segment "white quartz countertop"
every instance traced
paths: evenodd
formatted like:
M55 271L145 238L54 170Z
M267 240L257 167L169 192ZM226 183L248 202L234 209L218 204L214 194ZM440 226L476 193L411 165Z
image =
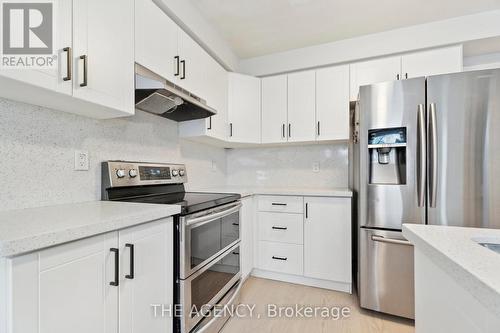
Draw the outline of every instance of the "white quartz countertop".
M471 293L482 304L500 316L500 254L479 245L475 240L496 243L500 243L500 229L487 229L444 226L421 225L403 224L403 234L416 248L420 250L457 281L463 288Z
M253 187L231 186L224 186L220 187L216 187L196 189L189 189L190 191L205 192L230 193L237 193L244 197L255 195L284 195L307 196L345 197L352 197L352 190L345 188L333 188L325 189L309 188L287 187Z
M102 201L86 202L16 210L0 212L0 257L12 256L71 241L144 223L174 215L180 213L181 207L177 205L163 205Z

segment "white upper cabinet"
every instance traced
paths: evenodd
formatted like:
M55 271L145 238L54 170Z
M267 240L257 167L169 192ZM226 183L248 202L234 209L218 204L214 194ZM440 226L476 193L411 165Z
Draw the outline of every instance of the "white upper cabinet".
M462 45L431 50L402 55L402 78L406 79L425 76L436 75L449 73L460 72L463 70L463 64Z
M261 107L261 79L250 76L234 73L229 73L228 108L229 132L229 140L233 142L254 143L260 143Z
M205 99L208 105L217 111L216 115L208 118L189 121L179 123L179 137L192 138L198 141L205 142L214 142L210 139L217 139L219 144L227 139L228 135L228 74L226 70L212 58L209 56L205 70L209 81L205 86L202 98Z
M314 141L316 137L315 132L315 97L315 71L305 71L288 75L288 142Z
M178 29L178 54L180 57L179 73L177 83L180 86L199 97L204 98L204 90L207 84L211 84L206 79L206 65L210 56L186 33L182 29Z
M276 76L263 78L261 82L262 86L262 143L272 143L287 142L287 111L287 75Z
M368 61L355 63L350 65L350 96L351 100L357 100L359 89L360 86L373 84L376 83L388 81L392 81L400 79L401 63L401 56L395 56L393 57L389 57Z
M134 0L73 0L73 26L74 66L73 95L77 98L111 108L122 110L130 114L134 114Z
M207 77L210 81L206 84L207 92L203 97L206 98L207 104L216 110L217 114L211 117L206 120L207 124L208 134L213 137L221 140L225 140L227 136L227 130L228 88L228 73L224 68L209 56L207 70Z
M58 62L57 68L50 70L7 69L0 69L0 75L24 82L29 84L48 89L69 95L73 94L72 93L71 53L72 49L72 2L67 0L56 0L54 4L56 24L54 45L53 46L56 51Z
M107 1L91 0L56 0L55 45L58 61L57 68L53 70L28 70L20 69L0 70L0 96L10 99L94 118L102 119L134 115L134 0L111 0Z
M180 58L178 58L178 26L151 0L135 0L135 61L145 67L172 82L175 80L178 68L180 69Z
M351 198L304 197L304 204L305 215L304 224L304 276L312 278L334 281L348 284L352 283L351 266Z
M349 65L343 65L316 70L316 138L318 141L323 140L349 140Z

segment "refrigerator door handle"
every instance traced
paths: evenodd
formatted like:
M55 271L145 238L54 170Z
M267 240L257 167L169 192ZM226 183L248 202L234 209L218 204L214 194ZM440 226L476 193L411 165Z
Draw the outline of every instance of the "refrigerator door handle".
M436 112L436 104L431 102L430 107L430 111L428 127L429 139L429 148L430 152L429 157L430 161L429 184L429 204L431 208L436 208L437 184L437 175L438 169L437 160L438 156L437 145L437 135Z
M372 241L375 241L380 242L393 244L404 245L413 246L411 245L413 244L406 240L403 240L391 238L387 238L382 236L372 235L371 237Z
M418 207L423 207L425 203L426 165L426 144L425 121L425 112L423 104L419 104L417 114L417 187L418 203Z

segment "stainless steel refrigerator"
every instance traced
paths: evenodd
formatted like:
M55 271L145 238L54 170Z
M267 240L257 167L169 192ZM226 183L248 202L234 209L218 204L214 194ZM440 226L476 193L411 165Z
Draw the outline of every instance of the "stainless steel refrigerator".
M403 238L401 231L403 223L476 227L500 228L500 70L485 70L396 81L361 87L355 115L353 165L353 185L357 196L358 234L358 291L362 307L414 319L413 246Z

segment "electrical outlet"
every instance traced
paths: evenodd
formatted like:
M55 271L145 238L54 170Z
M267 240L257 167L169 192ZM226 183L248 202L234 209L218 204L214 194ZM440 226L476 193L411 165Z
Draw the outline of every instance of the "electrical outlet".
M320 163L318 162L314 162L312 166L312 171L316 173L320 172Z
M75 151L74 160L74 170L77 171L88 171L89 169L89 153L86 151Z

